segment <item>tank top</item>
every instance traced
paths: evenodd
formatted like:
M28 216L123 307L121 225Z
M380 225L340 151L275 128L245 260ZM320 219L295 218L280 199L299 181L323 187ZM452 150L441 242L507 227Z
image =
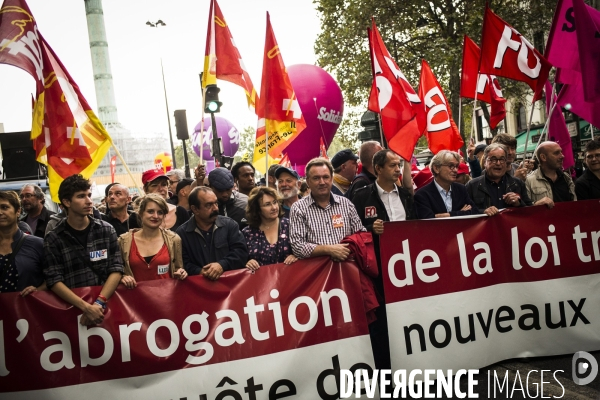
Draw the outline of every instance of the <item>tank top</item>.
M131 269L136 281L143 281L159 279L170 279L170 257L166 243L164 243L158 253L151 258L150 262L147 262L145 258L140 255L136 244L135 237L132 237L132 241L129 261Z

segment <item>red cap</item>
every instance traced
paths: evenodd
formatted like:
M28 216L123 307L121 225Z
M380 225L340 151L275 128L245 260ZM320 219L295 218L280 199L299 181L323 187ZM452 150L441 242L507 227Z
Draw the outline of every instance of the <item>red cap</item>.
M429 183L430 183L433 178L433 176L429 168L429 166L427 166L417 174L413 177L413 180L418 189L424 186Z
M470 173L469 168L469 166L465 163L460 163L458 168L457 175L464 174L468 174Z
M142 184L144 185L148 182L150 182L162 177L168 179L168 178L164 173L162 169L153 169L145 171L144 171L142 175Z

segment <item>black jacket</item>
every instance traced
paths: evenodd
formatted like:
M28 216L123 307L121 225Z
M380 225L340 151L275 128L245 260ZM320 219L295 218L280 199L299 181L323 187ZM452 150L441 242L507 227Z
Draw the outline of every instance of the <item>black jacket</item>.
M365 187L358 189L355 193L352 200L363 225L369 232L372 232L372 226L376 219L380 219L386 222L390 220L385 207L379 196L376 185L374 183ZM402 187L396 185L403 205L406 212L406 220L415 219L414 203L413 198L409 191ZM375 211L373 213L373 206Z
M246 212L246 208L248 201L248 196L237 191L233 191L231 196L228 201L224 203L219 200L219 214L231 218L238 224L240 232L247 224L245 217Z
M46 227L51 216L55 214L54 212L50 211L44 206L38 219L38 220L35 232L33 232L33 235L39 237L43 239L45 235ZM19 219L26 222L27 216L25 215Z
M415 209L418 219L424 219L435 218L435 214L442 214L448 212L441 195L436 187L434 179L428 184L419 189L415 194ZM470 198L464 186L458 183L452 183L451 187L452 193L452 209L450 212L450 217L481 214L474 203ZM471 205L471 209L467 211L461 211L461 208L467 204Z
M377 177L365 169L363 169L361 173L356 176L353 180L351 185L344 195L347 198L351 200L358 189L362 188L374 183Z
M488 208L493 205L491 201L491 196L488 190L485 179L486 175L484 171L483 175L473 179L466 184L467 193L471 199L476 205L480 213L482 213ZM503 193L513 192L522 197L518 207L530 206L533 204L528 195L524 181L506 174L504 177Z
M575 185L575 189L577 200L600 199L600 179L593 174L589 169L586 169L582 175L576 180Z

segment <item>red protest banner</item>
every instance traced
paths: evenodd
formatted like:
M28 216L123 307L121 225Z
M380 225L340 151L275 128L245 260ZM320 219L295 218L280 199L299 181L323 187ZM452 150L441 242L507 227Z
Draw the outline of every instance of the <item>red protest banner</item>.
M271 391L296 393L299 398L314 399L325 393L335 395L338 389L336 381L340 368L348 369L358 364L373 366L373 361L360 288L358 268L352 263L333 263L329 258L300 260L289 267L281 264L261 268L254 274L244 269L227 273L214 283L196 275L184 281L167 280L140 282L137 288L130 290L120 287L110 301L105 321L100 326L86 327L79 325L80 312L63 302L51 292L39 292L24 298L12 293L0 295L0 393L10 393L11 398L74 398L85 389L86 398L118 398L127 393L127 398L215 398L223 390L263 392L260 397ZM90 302L99 290L98 286L73 290Z
M387 223L381 239L381 258L387 308L389 331L397 333L390 340L392 367L407 369L443 369L478 368L507 358L553 355L600 349L600 297L597 288L600 283L600 220L588 217L597 214L597 200L573 203L558 203L552 210L542 206L506 210L496 216Z

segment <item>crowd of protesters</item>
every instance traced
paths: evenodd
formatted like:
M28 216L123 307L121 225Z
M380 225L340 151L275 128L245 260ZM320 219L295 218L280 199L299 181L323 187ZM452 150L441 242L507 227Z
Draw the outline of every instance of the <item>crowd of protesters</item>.
M82 312L81 325L102 324L109 300L119 285L134 290L139 281L159 279L185 279L192 274L216 281L224 272L245 268L255 273L261 266L278 263L292 265L299 259L324 256L341 262L352 256L348 237L368 231L373 235L375 257L380 265L379 236L385 232L385 222L482 214L492 217L507 208L538 206L552 207L559 202L600 198L600 139L589 141L584 152L585 173L574 182L562 167L564 157L560 146L553 142L543 142L538 146L533 160L515 164L516 144L515 138L501 133L488 145L468 146L466 161L459 153L443 150L435 155L427 168L417 173L411 170L411 164L373 141L363 143L358 156L348 149L339 152L330 160L316 157L306 165L304 181L294 169L277 165L271 167L262 186L255 183L255 167L246 161L235 164L231 170L216 168L206 175L204 166L196 167L194 179L186 178L181 170L148 170L141 175L145 195L133 202L128 187L117 182L106 188L105 211L102 215L93 206L90 182L79 174L66 178L57 190L62 213L54 214L44 206L44 193L36 185L25 185L20 193L0 191L0 293L19 291L24 296L38 290L50 290ZM389 367L384 306L378 308L372 330L376 363L379 368ZM99 295L90 305L71 290L84 286L101 286ZM372 282L379 298L384 298L380 272ZM363 168L357 175L360 160Z

